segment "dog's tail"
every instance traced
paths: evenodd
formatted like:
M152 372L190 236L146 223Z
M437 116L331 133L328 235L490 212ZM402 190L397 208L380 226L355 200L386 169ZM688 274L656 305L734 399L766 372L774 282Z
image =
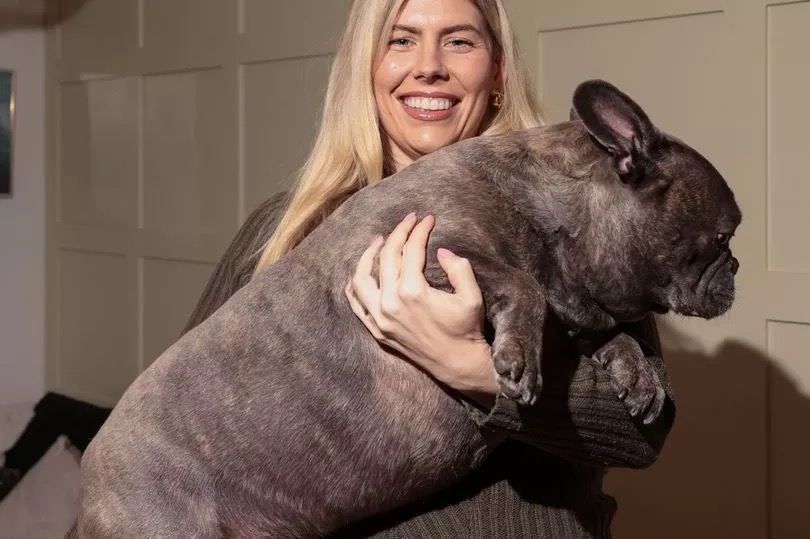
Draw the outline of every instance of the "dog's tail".
M71 528L66 534L64 539L77 539L79 538L78 531L78 523L76 522L75 521Z

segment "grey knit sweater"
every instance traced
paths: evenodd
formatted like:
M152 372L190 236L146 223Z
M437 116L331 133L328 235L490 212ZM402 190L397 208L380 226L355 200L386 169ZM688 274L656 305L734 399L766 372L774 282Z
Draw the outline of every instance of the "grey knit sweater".
M492 410L482 410L467 402L471 417L483 428L508 434L509 440L500 446L482 468L457 485L424 501L346 528L333 537L338 538L451 538L478 539L501 538L610 538L610 524L616 509L615 501L602 492L602 480L607 466L643 468L655 461L674 419L675 410L670 389L660 356L660 347L654 321L649 320L621 328L638 340L666 387L668 398L662 414L654 424L645 426L629 417L618 398L608 373L591 360L580 356L573 343L561 343L559 350L545 350L544 373L544 388L538 403L530 409L520 408L506 398L499 398ZM284 195L278 195L264 203L249 216L216 268L184 330L188 331L209 316L249 280L262 247L274 230L284 206Z

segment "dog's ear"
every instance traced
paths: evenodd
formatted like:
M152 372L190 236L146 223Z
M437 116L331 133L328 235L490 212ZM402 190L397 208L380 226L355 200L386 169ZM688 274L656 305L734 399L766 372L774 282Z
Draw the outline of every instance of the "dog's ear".
M590 134L613 155L617 173L630 176L649 155L650 151L660 139L661 135L638 104L625 94L609 83L601 80L591 80L582 83L576 88L573 98L573 109L582 121Z
M574 121L579 120L581 119L577 112L575 108L571 107L569 113L569 121Z

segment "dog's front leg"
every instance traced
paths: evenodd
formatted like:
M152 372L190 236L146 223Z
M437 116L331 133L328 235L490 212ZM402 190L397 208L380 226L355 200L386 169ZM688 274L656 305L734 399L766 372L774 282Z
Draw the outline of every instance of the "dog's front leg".
M511 267L502 265L495 266L473 262L473 266L484 300L486 316L493 326L494 336L492 347L492 356L498 382L504 395L523 405L528 405L535 402L542 385L540 368L543 334L547 305L545 289L527 273Z
M623 402L629 414L633 417L644 415L644 424L650 424L657 418L663 408L665 400L665 390L653 366L649 363L637 341L625 333L619 333L610 341L595 351L592 357L604 368L610 373L613 385L617 392L618 396Z

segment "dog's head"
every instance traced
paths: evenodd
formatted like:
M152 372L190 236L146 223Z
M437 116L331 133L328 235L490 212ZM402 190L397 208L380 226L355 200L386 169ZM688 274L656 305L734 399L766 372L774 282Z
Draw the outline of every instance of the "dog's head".
M608 83L596 80L582 83L574 92L572 118L580 120L604 156L592 177L593 183L578 249L576 267L586 267L588 294L596 304L616 320L635 319L650 311L663 312L671 310L684 315L712 318L725 312L731 307L735 292L734 278L739 265L731 250L730 242L741 219L741 212L727 183L707 159L681 141L658 130L637 103Z

